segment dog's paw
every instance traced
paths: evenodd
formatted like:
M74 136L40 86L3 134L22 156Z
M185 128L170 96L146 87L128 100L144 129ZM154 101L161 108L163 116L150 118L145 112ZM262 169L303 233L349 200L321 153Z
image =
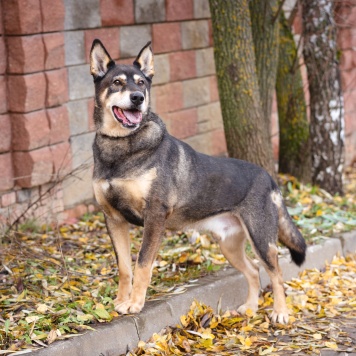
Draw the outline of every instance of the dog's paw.
M253 314L255 314L258 308L256 305L253 305L251 304L246 303L242 305L237 309L238 314L244 315L249 314L248 311L249 311Z
M284 324L288 324L289 322L289 315L288 310L278 311L273 310L270 316L271 321L275 324L277 323Z
M128 300L115 306L115 310L121 314L132 314L139 313L142 309L145 303L135 302L131 300Z
M115 308L119 305L124 303L125 302L129 300L129 297L126 298L116 297L113 301Z

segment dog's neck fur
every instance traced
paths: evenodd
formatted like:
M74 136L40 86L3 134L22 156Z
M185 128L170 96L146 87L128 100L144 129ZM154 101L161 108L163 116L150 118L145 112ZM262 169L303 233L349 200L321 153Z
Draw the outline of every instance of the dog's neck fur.
M126 159L132 160L136 154L137 155L141 156L142 154L149 155L159 146L165 134L167 134L165 125L157 115L149 111L147 114L148 115L147 120L139 129L128 136L124 137L112 137L104 135L97 131L93 146L94 152L94 158L98 161L107 164L111 164L115 162L122 164ZM100 147L100 150L95 148Z

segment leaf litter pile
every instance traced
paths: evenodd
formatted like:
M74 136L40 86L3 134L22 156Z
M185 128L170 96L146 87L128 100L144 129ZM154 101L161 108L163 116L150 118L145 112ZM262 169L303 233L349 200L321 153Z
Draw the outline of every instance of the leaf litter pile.
M300 276L286 283L287 304L292 314L290 318L292 323L288 325L272 325L268 316L272 310L273 302L270 291L265 291L259 301L259 309L256 315L247 309L247 316L241 316L234 310L214 313L212 308L196 301L193 302L188 313L180 317L180 324L173 327L167 327L159 333L154 335L146 342L140 341L136 349L126 354L128 356L151 355L193 355L197 356L212 355L260 355L319 354L324 350L354 352L356 345L356 254L347 258L335 257L331 264L327 265L325 271L313 270L306 270Z
M108 322L119 316L113 305L119 277L110 238L107 234L102 213L84 216L81 220L60 227L38 226L30 221L15 231L11 231L0 238L0 349L0 353L21 351L45 347L56 340L74 337L90 329L94 329L97 322ZM203 352L211 347L224 347L231 352L245 346L247 352L254 350L262 354L275 353L275 348L292 343L305 351L313 342L317 345L339 347L338 338L345 337L343 344L351 343L340 325L347 325L346 314L352 318L356 305L354 297L355 291L347 288L347 283L355 285L355 263L351 257L348 261L335 260L328 271L333 275L332 284L326 283L321 272L312 271L289 284L287 290L289 303L294 306L296 325L275 327L269 324L267 313L272 304L271 293L266 292L261 301L261 309L255 317L242 318L233 311L220 315L214 315L209 307L195 303L180 328L174 328L165 334L152 336L160 340L157 345L175 345L177 354L187 354L189 349ZM147 298L156 300L180 293L197 283L197 279L227 266L226 262L217 245L209 236L190 231L186 233L178 232L167 232L156 262ZM319 188L301 184L291 176L280 176L280 184L290 213L309 243L316 243L320 238L356 228L356 201L353 193L356 189L356 173L349 172L345 197L332 196ZM142 229L134 228L130 230L133 265L136 259L142 236ZM140 346L135 354L171 354L152 346L153 341ZM327 335L338 335L324 341ZM336 320L330 325L329 316ZM337 285L342 279L344 285ZM266 333L260 337L258 332ZM181 339L185 346L179 344Z

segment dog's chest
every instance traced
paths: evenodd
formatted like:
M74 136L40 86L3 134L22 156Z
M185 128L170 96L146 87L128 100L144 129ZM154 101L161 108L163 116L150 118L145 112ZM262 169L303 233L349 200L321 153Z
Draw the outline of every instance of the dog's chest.
M103 179L94 180L93 184L95 196L98 203L104 211L106 215L113 218L117 218L121 215L122 216L131 223L138 225L142 225L143 215L143 210L145 209L148 196L153 183L157 176L156 168L153 168L141 174L133 177L115 178L109 180Z

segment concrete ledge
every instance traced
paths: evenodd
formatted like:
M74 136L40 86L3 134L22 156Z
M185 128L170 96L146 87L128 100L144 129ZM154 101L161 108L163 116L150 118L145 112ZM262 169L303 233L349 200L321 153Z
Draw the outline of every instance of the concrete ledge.
M349 232L348 232L341 235L340 236L339 238L341 242L343 250L343 252L345 256L351 253L355 253L356 249L356 230L354 230Z
M223 309L234 308L242 304L247 296L247 283L243 275L232 268L228 268L213 275L201 278L196 285L191 287L183 294L168 297L163 300L147 302L144 309L139 315L121 317L108 324L93 325L96 331L90 331L83 335L67 340L57 342L47 348L36 351L33 353L40 356L60 356L64 355L79 356L95 355L100 356L117 356L125 353L136 346L139 340L146 340L154 333L169 325L176 325L179 321L180 316L187 312L193 300L196 299L216 309L221 297L221 305ZM284 280L289 280L297 276L302 270L316 268L320 269L324 267L326 261L330 262L337 253L345 255L356 251L356 230L334 238L327 239L320 244L308 247L306 262L300 268L291 262L289 255L279 258L280 266L283 272ZM270 282L269 277L262 267L260 271L261 287L265 288Z
M132 348L136 346L139 340L135 323L132 317L122 317L108 324L103 324L95 325L95 331L88 331L83 335L66 340L57 342L47 348L45 348L31 353L38 355L62 356L65 355L77 356L92 355L118 355L125 352L127 348Z
M57 342L47 348L33 352L37 355L42 356L59 356L66 355L77 356L98 355L113 356L119 355L136 346L139 340L143 340L147 339L154 333L169 325L174 325L179 323L180 316L187 312L193 300L197 299L216 309L216 308L221 297L222 301L221 305L223 309L234 308L241 303L247 296L247 283L243 275L231 267L227 267L226 269L213 275L201 278L197 284L189 288L185 293L158 301L148 301L143 310L139 315L121 317L107 324L97 324L92 326L97 331L89 331L83 335L67 340Z

